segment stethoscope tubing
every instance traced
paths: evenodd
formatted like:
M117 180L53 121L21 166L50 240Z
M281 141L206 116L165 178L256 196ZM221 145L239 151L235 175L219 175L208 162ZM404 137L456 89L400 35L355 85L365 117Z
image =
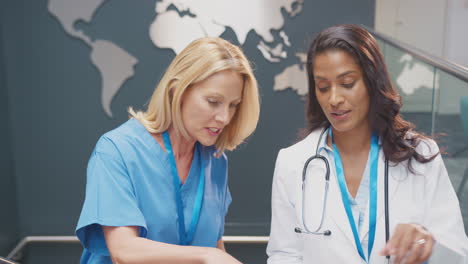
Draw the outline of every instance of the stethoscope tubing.
M329 180L327 180L325 184L325 191L323 203L322 208L323 208L322 213L320 224L316 230L312 231L307 227L304 214L305 205L304 200L304 196L306 195L303 195L302 200L302 213L303 211L302 217L302 221L304 226L304 230L302 232L299 228L299 230L302 233L318 235L331 235L331 233L328 229L322 232L319 231L322 227L325 216L328 193L329 185ZM303 184L303 194L304 192L304 182ZM298 229L296 229L297 233Z
M317 235L321 235L330 236L332 231L328 230L321 232L321 231L325 216L329 186L330 176L330 167L327 158L323 156L318 153L319 145L323 136L323 134L327 131L328 127L321 132L317 145L315 155L307 159L304 165L302 173L302 223L304 227L304 230L298 227L294 228L296 233L301 233ZM313 231L309 230L306 224L304 211L305 213L305 187L307 178L306 176L309 163L315 159L320 159L324 161L326 167L325 184L325 189L322 210L321 220L319 225L317 229ZM384 207L385 219L385 240L387 244L390 235L389 226L389 216L388 177L389 164L388 159L385 159L384 188ZM389 262L390 256L386 256L387 262Z
M305 230L302 230L298 227L294 228L296 233L302 233L318 235L323 235L327 236L331 235L331 231L327 230L323 231L324 232L319 231L322 227L325 216L329 186L330 174L330 166L327 158L322 155L321 156L318 152L319 147L317 143L316 151L315 155L307 159L304 165L302 173L302 222ZM322 207L322 212L321 219L320 223L318 227L315 231L312 231L307 227L305 219L305 196L306 176L309 163L315 159L319 159L323 161L326 167L325 182L325 189L323 202ZM319 143L322 138L324 133L326 132L327 128L325 128L321 133L319 139Z
M390 234L389 227L389 206L388 187L388 167L389 163L387 159L385 159L385 164L384 183L384 191L385 219L385 238L386 243L388 242ZM389 263L390 257L391 256L386 255L387 263Z

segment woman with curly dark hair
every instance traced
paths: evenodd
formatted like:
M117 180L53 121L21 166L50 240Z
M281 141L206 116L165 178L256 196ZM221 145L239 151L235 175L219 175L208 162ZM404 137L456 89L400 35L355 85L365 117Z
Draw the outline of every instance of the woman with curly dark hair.
M271 232L267 252L269 256L268 263L383 263L391 259L393 263L422 263L429 260L433 263L468 263L468 243L458 202L436 143L430 138L415 131L412 124L404 120L400 114L401 102L397 91L392 84L382 55L376 41L368 31L355 25L341 25L326 29L317 35L308 52L307 67L309 86L306 110L307 122L307 136L293 146L280 150L276 163L273 183Z

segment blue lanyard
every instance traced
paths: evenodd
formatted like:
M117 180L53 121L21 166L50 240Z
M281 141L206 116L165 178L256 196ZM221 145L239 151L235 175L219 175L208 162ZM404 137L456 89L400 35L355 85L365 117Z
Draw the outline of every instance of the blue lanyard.
M379 150L378 141L378 137L374 134L371 139L370 156L371 165L370 166L370 179L369 216L369 229L368 252L367 261L364 254L352 213L348 196L347 188L341 158L338 150L333 140L332 129L330 129L330 134L332 141L335 164L339 186L341 191L342 199L351 228L353 233L356 246L362 259L368 263L369 261L373 246L375 237L376 225L377 193L378 155Z
M204 164L202 155L199 147L197 147L200 164L200 177L195 200L190 224L188 232L186 232L185 227L185 221L183 205L180 188L181 187L181 183L178 175L175 158L173 153L169 135L167 131L163 133L163 138L165 147L168 154L171 166L175 196L177 206L178 220L179 237L181 245L190 245L193 239L194 233L199 220L202 205L203 201L205 181Z

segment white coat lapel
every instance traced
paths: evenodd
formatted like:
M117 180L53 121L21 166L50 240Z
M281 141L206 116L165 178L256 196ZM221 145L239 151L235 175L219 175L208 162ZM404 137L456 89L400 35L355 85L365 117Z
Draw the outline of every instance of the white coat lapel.
M382 150L379 151L378 175L378 179L377 208L377 212L376 227L380 226L385 227L385 224L379 225L379 221L385 221L384 212L385 214L384 189L385 165L385 159L384 154ZM401 174L400 165L395 166L391 166L391 162L389 163L388 182L389 183L388 190L389 204L391 204L395 196L394 195L398 188L399 182L391 175L397 175ZM365 219L364 217L363 228L364 232L359 233L361 242L369 233L369 216L367 213Z

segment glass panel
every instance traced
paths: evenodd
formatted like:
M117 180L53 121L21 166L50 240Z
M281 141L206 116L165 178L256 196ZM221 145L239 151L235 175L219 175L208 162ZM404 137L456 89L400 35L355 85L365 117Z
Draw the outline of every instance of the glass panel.
M427 134L431 134L432 130L432 115L433 95L435 82L434 75L434 67L415 58L409 54L391 45L386 44L384 47L384 55L388 69L394 85L396 86L402 98L403 105L402 114L405 119L415 124L418 130Z
M385 58L388 69L393 82L402 97L403 104L402 113L406 120L410 121L416 125L418 131L423 132L429 135L434 134L441 150L446 152L443 157L448 173L459 199L466 230L468 230L468 83L461 80L445 72L415 58L403 51L378 39L378 43Z
M438 69L436 73L436 77L439 81L439 85L436 90L435 113L434 131L436 136L439 132L446 134L437 138L438 144L447 154L443 156L444 162L447 168L448 173L459 198L465 225L465 229L468 230L468 182L468 151L468 83L461 80L443 71Z

